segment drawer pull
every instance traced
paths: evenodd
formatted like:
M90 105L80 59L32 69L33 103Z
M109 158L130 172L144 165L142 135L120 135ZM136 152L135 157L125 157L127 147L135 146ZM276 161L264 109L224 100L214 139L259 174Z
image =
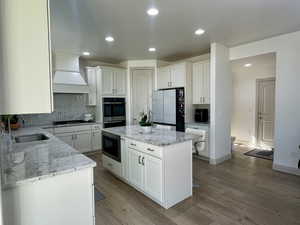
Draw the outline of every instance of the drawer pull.
M147 149L147 150L152 152L156 150L149 148L147 148Z
M138 159L138 163L141 164L141 160L140 162L141 156L139 156Z
M133 143L129 144L132 146L136 146L137 145Z
M144 156L142 159L142 165L144 166L145 165L144 162Z

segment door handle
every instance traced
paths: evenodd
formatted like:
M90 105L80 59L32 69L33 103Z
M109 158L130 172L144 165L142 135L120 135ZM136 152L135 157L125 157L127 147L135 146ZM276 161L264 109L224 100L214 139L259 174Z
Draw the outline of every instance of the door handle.
M147 148L147 149L147 150L152 152L156 150L149 148Z
M142 159L142 165L144 166L145 165L144 162L144 156Z
M138 163L141 164L141 160L140 162L141 156L139 156L138 159Z

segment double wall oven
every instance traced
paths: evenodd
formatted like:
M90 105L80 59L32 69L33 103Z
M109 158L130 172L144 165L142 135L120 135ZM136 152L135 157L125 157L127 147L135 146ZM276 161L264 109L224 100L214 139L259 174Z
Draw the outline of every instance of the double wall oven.
M121 126L125 126L126 124L126 105L125 98L103 98L103 124L104 128L114 127Z

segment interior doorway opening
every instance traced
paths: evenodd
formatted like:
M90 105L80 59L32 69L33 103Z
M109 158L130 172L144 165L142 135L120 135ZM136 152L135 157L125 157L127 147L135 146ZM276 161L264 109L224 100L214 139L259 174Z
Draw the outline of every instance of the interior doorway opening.
M236 60L231 62L231 67L233 75L233 103L231 127L231 134L234 139L234 149L240 149L244 147L248 150L257 150L257 152L262 154L262 158L264 158L264 154L270 156L271 160L274 153L266 151L274 151L274 131L275 109L275 98L276 76L276 53L270 53Z

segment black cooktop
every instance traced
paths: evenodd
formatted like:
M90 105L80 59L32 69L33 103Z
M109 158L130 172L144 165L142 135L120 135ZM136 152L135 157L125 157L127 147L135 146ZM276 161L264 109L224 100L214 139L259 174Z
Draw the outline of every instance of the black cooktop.
M55 121L54 120L53 125L64 125L71 124L86 123L90 123L94 121L75 120L70 120L68 121Z

